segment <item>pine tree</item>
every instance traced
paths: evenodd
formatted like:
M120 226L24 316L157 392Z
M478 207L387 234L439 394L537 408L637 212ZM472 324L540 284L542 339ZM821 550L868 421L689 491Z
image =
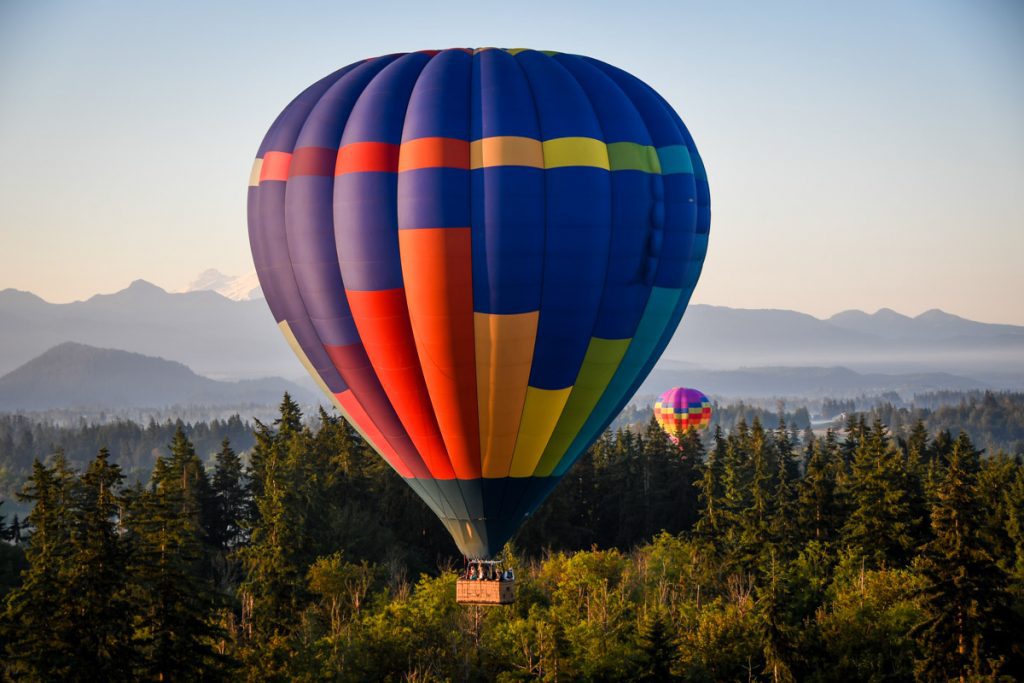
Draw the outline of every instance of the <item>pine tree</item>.
M846 423L844 429L845 433L845 437L841 443L839 450L840 458L844 471L850 472L856 453L861 441L867 436L867 428L864 416L852 413L847 416Z
M746 444L750 459L750 477L748 487L748 504L739 514L739 544L737 558L738 564L744 571L751 573L762 567L774 548L771 533L771 522L774 511L772 458L769 452L771 447L768 441L768 437L758 417L754 417Z
M726 455L726 442L720 426L716 426L713 439L714 447L707 455L702 472L702 478L694 484L699 490L700 513L695 529L698 535L718 551L722 529L721 508L723 496L723 484Z
M276 426L279 437L283 439L288 439L293 435L299 433L302 429L302 415L301 410L297 403L295 403L287 392L283 396L282 401L279 407L279 416L275 420L274 425Z
M223 634L215 622L216 598L213 587L203 571L205 531L200 524L202 479L196 469L194 450L179 427L172 442L171 459L157 458L150 490L137 492L129 507L128 528L132 545L132 573L136 643L141 660L137 673L140 677L159 680L217 679L230 662L213 647Z
M644 623L640 635L640 648L634 680L644 682L657 682L678 680L673 671L673 665L678 657L677 648L672 635L669 619L662 609L655 609Z
M240 551L245 578L239 589L239 597L242 603L242 627L252 655L261 667L282 676L288 656L281 648L282 639L287 637L299 616L306 594L305 576L309 566L304 561L309 541L303 538L303 478L297 466L310 442L308 431L301 429L301 414L287 395L281 406L281 415L275 422L281 429L277 432L265 428L257 436L259 467L253 470L256 494L253 501L257 514L252 528L250 544Z
M798 495L796 507L796 517L803 542L814 541L821 543L828 543L833 540L840 524L840 513L835 495L837 483L836 479L837 463L833 460L826 439L816 440L813 445L805 467L805 473L797 485Z
M797 553L796 538L798 530L796 524L797 509L796 492L797 479L799 475L791 435L787 432L785 420L780 411L780 425L775 431L774 444L776 463L775 483L769 528L779 559L786 560Z
M852 509L842 531L842 542L863 557L870 567L902 565L907 559L913 539L911 532L917 521L912 518L908 497L907 474L904 460L889 438L887 430L877 419L871 429L860 441L854 456L849 483Z
M928 520L929 499L928 480L933 463L928 434L923 422L919 418L911 429L906 441L904 455L909 516L913 521L909 531L911 537L910 546L916 548L924 545L930 539L930 528Z
M742 420L737 427L736 432L727 436L722 481L722 501L719 509L720 547L723 553L722 566L728 571L735 570L745 554L743 533L745 528L744 517L751 505L751 490L752 468L751 457L747 445L750 440L750 430Z
M677 452L671 455L667 468L656 476L665 476L667 480L662 487L655 483L656 489L664 489L667 493L664 504L667 509L665 517L669 522L661 526L673 534L692 529L698 517L699 511L699 502L694 486L698 478L702 476L702 464L706 458L705 450L701 437L692 426L681 438Z
M21 523L18 515L14 515L8 533L9 540L16 546L20 546L23 541L23 532Z
M1007 579L991 555L979 530L980 508L976 490L976 482L979 465L978 454L967 435L961 432L950 451L945 475L936 493L937 499L930 516L934 539L924 548L921 570L925 583L921 596L925 619L913 632L921 646L921 658L917 665L918 674L927 679L943 680L976 678L1001 673L1015 677L1022 675L1021 658L1024 653L1019 637L1024 627L1012 610L1010 598L1005 589Z
M5 639L9 672L12 677L33 680L74 680L76 669L76 651L79 629L63 606L70 602L67 577L72 568L71 536L72 532L75 478L62 452L58 450L52 466L48 467L36 460L31 474L19 499L33 503L33 508L25 520L32 530L26 548L26 558L30 567L22 574L22 584L8 596L5 622Z
M756 606L763 647L764 667L763 672L775 683L789 683L796 680L792 671L795 655L792 634L792 629L786 620L785 608L789 599L788 590L779 574L779 568L775 552L771 551L765 573L765 586L761 591Z
M169 445L170 458L165 462L159 473L154 468L153 483L157 488L171 492L180 492L184 515L191 516L194 527L205 543L210 541L209 528L214 525L217 512L217 502L204 467L191 442L185 435L183 427L179 422Z
M232 448L228 438L223 438L220 451L216 454L216 462L212 484L212 493L215 501L214 512L208 532L211 542L225 551L240 544L244 538L244 524L248 503L242 461Z
M131 624L125 617L129 609L126 572L127 556L121 532L123 501L119 494L123 476L118 465L109 462L110 454L104 447L88 466L77 487L67 570L65 574L68 601L63 605L79 631L72 651L78 676L108 681L132 680L133 651L131 645Z
M1013 479L1007 486L1004 492L1004 502L1007 513L1005 524L1007 536L1014 547L1013 558L1005 558L1012 568L1010 573L1014 578L1018 591L1024 591L1024 467L1018 459Z

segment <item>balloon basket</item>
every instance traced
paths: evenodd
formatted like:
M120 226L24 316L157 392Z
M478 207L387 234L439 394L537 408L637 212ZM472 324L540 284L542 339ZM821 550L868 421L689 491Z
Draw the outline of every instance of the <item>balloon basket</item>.
M515 581L481 580L459 579L456 584L456 600L457 604L474 605L508 605L513 603L515 598Z

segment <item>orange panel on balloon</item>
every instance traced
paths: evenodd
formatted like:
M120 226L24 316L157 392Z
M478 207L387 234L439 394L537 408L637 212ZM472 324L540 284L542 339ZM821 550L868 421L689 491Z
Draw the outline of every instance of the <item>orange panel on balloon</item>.
M363 291L345 290L354 320L372 365L399 418L427 466L436 478L451 479L455 476L433 412L422 374L410 325L404 290L400 288L377 291Z
M463 479L480 477L480 447L474 343L473 298L470 228L430 228L399 230L399 241L403 277L412 327L423 375L448 453L457 477Z

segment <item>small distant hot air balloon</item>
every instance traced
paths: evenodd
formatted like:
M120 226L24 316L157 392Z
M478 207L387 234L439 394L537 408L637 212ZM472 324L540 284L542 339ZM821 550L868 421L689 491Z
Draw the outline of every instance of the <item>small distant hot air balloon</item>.
M706 429L710 423L712 415L711 402L703 393L696 389L677 387L669 390L662 394L655 404L654 409L654 414L658 423L675 443L677 439L677 433L686 431L691 427L698 430Z
M384 55L347 66L313 84L283 110L264 137L250 177L248 213L250 245L263 293L283 335L344 416L437 514L467 558L483 560L498 552L634 394L671 338L694 290L706 253L710 220L708 182L691 136L671 106L648 85L614 66L583 56L529 50L459 49Z

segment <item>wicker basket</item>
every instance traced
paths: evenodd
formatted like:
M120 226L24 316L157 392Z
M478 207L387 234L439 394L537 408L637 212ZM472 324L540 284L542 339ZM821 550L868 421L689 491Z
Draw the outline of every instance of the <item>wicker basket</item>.
M502 605L513 604L515 597L515 581L475 580L458 579L456 586L456 600L459 604L482 605Z

